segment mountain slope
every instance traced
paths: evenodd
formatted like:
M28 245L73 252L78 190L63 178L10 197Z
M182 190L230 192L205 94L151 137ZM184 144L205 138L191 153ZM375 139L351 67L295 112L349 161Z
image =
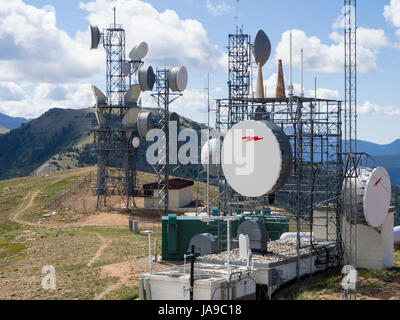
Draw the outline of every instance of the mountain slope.
M374 143L361 140L357 140L357 147L359 152L364 152L374 156L387 155L400 155L400 139L398 139L389 144L383 145L376 144Z
M25 176L34 173L46 173L58 170L94 165L97 160L94 150L93 137L90 133L90 126L98 124L92 108L86 109L51 109L41 116L6 134L0 135L0 180L21 176ZM146 162L145 157L147 142L142 139L137 166L139 170L153 172L152 167ZM180 128L192 128L198 131L203 127L198 123L186 118L180 117ZM197 173L197 166L185 166L180 169L185 176L195 177ZM111 165L122 166L121 160L111 155ZM155 109L143 109L143 111L155 111Z
M20 117L13 117L0 113L0 126L11 130L18 128L21 124L28 122L30 120Z
M74 146L78 141L88 135L88 130L92 121L96 121L94 113L87 109L75 110L54 108L48 111L41 116L4 135L0 135L0 179L5 179L20 176L24 176L28 175L52 156Z

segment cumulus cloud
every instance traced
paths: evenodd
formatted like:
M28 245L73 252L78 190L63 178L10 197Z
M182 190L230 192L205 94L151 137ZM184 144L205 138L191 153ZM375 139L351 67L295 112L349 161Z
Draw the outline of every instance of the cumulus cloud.
M51 108L70 108L74 109L81 108L86 108L93 105L93 98L91 88L91 86L86 84L54 84L42 83L33 88L32 86L33 94L31 95L27 94L28 88L19 87L20 93L23 97L23 99L15 100L0 100L0 112L13 116L21 116L29 118L36 117Z
M224 55L221 49L216 45L211 43L208 38L207 33L203 26L199 21L192 19L181 19L175 11L167 9L163 12L158 12L151 4L138 0L116 0L117 14L117 22L123 24L125 29L127 30L126 39L128 50L136 44L142 41L146 41L149 46L149 52L146 61L150 63L162 66L183 65L189 68L195 68L214 71L224 66ZM114 1L108 0L96 0L86 3L80 3L80 7L89 13L88 19L90 23L99 25L99 27L106 27L105 22L111 20Z
M0 55L0 81L36 81L53 83L58 82L75 81L93 76L99 73L96 63L101 57L95 55L88 58L88 50L86 45L71 37L65 32L56 27L56 17L54 8L47 6L41 9L26 4L21 0L2 1L0 8L0 45L2 49Z
M0 111L12 115L35 117L52 107L73 108L81 108L90 106L94 103L90 87L91 83L104 82L105 66L105 50L89 50L89 30L79 31L73 36L58 28L56 22L56 9L48 5L41 8L26 4L23 0L6 1L0 0ZM149 45L149 52L145 62L157 66L185 65L189 71L193 69L214 71L224 66L225 55L217 45L211 43L203 26L199 21L192 19L182 19L173 10L157 11L151 4L138 0L116 0L118 23L122 23L127 31L126 35L127 53L137 42L146 41ZM112 8L115 1L107 0L96 0L85 3L81 2L79 7L87 13L87 18L90 23L98 25L101 29L108 27L112 20Z
M382 115L395 116L399 116L400 114L400 109L393 106L392 105L382 106L369 102L371 101L367 101L362 105L357 107L357 111L359 115L366 114L375 114Z
M276 49L276 56L283 60L283 63L288 64L290 51L290 32L292 32L293 44L293 65L299 67L301 62L300 59L300 50L304 48L304 68L308 71L334 73L338 73L343 72L344 66L344 40L342 35L335 31L330 34L330 37L335 43L328 45L323 43L319 38L312 36L308 36L303 30L293 30L284 32ZM387 38L381 36L385 34L383 30L379 30L360 28L360 37L358 43L357 60L358 58L358 71L362 73L374 72L380 70L377 66L377 49L387 45Z
M300 63L300 50L304 48L304 66L305 70L317 72L338 73L343 72L344 66L344 38L343 34L344 20L343 12L332 25L333 31L329 36L333 43L329 44L324 43L317 37L307 35L303 30L289 30L283 33L280 41L276 49L276 58L282 59L285 64L289 64L290 38L290 32L292 32L293 38L293 63L295 67L299 67ZM360 27L357 30L357 55L358 71L362 73L374 72L379 71L377 64L377 57L379 49L391 45L383 29L375 29Z
M207 8L210 13L214 16L218 16L232 9L232 6L229 5L223 0L216 4L213 4L211 0L207 0L206 3Z
M0 99L4 101L20 101L24 99L25 97L24 91L22 87L12 82L0 82Z
M396 27L400 27L400 0L391 0L389 5L385 5L384 8L384 12L383 14L385 18L388 22L390 22Z

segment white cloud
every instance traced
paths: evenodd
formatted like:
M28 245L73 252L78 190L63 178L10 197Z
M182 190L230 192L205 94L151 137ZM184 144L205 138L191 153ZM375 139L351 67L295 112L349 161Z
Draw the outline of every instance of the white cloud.
M99 62L101 57L95 54L88 54L88 50L86 45L72 38L65 32L56 27L56 18L54 8L47 6L41 9L26 4L21 0L2 1L0 8L0 46L4 50L0 50L0 81L8 81L57 82L75 81L100 74L95 61Z
M375 114L382 115L395 116L399 116L400 114L400 109L393 106L392 105L382 106L369 102L371 101L367 101L362 105L357 107L357 111L359 115L366 114Z
M225 1L226 0L219 1L219 3L215 5L210 1L212 0L207 0L206 3L208 11L214 16L218 16L232 9L232 6L228 5Z
M326 99L339 100L340 98L340 94L338 90L334 90L323 88L317 88L317 98L322 99ZM315 90L306 90L308 96L313 97L315 96Z
M0 100L7 101L20 101L24 99L25 95L24 91L22 87L13 82L0 82Z
M128 50L136 44L142 41L146 41L149 46L149 52L146 58L146 62L161 66L184 65L189 69L194 68L205 70L216 70L224 66L224 55L221 49L217 45L210 43L206 31L203 26L199 21L192 19L181 19L175 11L168 9L161 13L156 10L151 4L138 0L116 0L117 16L117 23L123 24L126 31L126 42ZM80 2L80 8L89 12L88 20L93 24L97 24L100 27L106 27L104 23L111 20L114 1L108 0L96 0L86 3Z
M184 95L171 105L171 110L176 112L183 116L188 117L193 120L203 123L207 121L207 92L202 92L194 89L192 90L187 90L182 94ZM212 98L210 95L210 103L213 103Z
M300 64L300 50L304 48L304 69L308 71L334 73L341 73L344 69L344 41L343 36L339 35L336 31L331 33L330 37L335 43L328 45L323 43L319 38L312 36L308 37L304 31L292 29L293 49L293 66L299 68ZM388 43L383 30L377 30L364 28L360 28L360 32L357 51L358 57L358 71L362 73L366 73L380 70L377 68L377 49L387 45ZM284 64L289 64L290 40L290 31L287 31L282 34L281 40L276 49L276 58L282 59Z
M32 88L33 94L29 96L27 88L23 88L13 83L8 86L12 88L18 88L18 94L24 98L10 100L0 99L0 112L13 116L20 116L29 118L36 117L45 112L51 108L70 108L74 109L91 107L93 104L93 98L91 88L91 86L86 84L54 84L42 83Z
M72 37L56 26L56 9L52 6L36 7L25 3L21 0L8 1L0 0L0 111L15 116L36 117L51 107L72 108L82 108L92 106L94 102L90 87L90 83L105 83L105 50L89 50L89 30L79 31ZM117 0L117 22L123 24L126 31L126 54L137 42L146 41L149 45L149 53L145 61L159 67L178 65L185 65L190 73L192 69L215 71L225 65L225 53L216 45L211 43L203 26L199 21L191 19L181 19L173 10L157 11L151 4L138 0ZM98 24L100 28L107 27L112 21L112 7L114 2L110 0L98 0L80 4L80 8L87 11L89 23Z
M303 30L292 30L293 40L293 62L295 67L299 67L300 63L300 50L304 48L304 64L305 70L318 72L339 73L343 72L344 66L344 37L343 33L344 21L344 7L342 13L335 21L332 25L333 31L329 36L333 43L331 44L325 44L318 38L314 36L308 36ZM362 73L374 72L379 70L377 63L377 57L380 48L391 45L383 29L374 29L362 27L357 27L357 55L358 71ZM282 59L285 64L289 64L289 41L290 31L287 31L282 34L282 38L276 49L276 59ZM391 0L396 1L400 2L400 0Z
M390 22L396 27L400 27L400 0L391 0L390 3L390 5L385 5L384 8L384 12L383 14L386 20Z

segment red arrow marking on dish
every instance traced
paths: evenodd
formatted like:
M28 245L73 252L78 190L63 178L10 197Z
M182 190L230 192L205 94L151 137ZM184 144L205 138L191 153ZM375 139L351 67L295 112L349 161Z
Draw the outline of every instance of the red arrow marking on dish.
M380 178L376 181L375 186L378 186L379 182L380 183L382 179L382 177Z
M243 137L242 140L246 140L246 142L255 141L263 140L265 138L261 138L257 136L253 137L247 136L248 137Z

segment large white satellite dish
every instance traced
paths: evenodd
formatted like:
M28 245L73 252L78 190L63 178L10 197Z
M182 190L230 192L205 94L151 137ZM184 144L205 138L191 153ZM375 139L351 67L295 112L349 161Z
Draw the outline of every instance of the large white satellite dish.
M187 70L185 67L181 66L182 67L178 66L170 69L169 76L169 85L171 90L175 92L183 92L186 88L188 81L188 75Z
M351 205L351 201L350 192L354 193L353 198L356 197L356 213L352 216L347 218L348 221L359 224L365 224L374 227L378 227L383 224L388 214L391 197L391 183L389 175L385 168L381 167L374 168L376 169L366 168L362 168L358 169L358 178L347 178L343 183L342 194L345 206Z
M218 176L220 166L221 162L221 143L220 139L215 138L207 141L203 146L201 150L201 162L205 170L212 176Z
M101 36L101 34L99 28L95 25L90 25L91 44L90 50L91 49L97 49L100 42Z
M223 144L221 154L223 172L228 183L236 192L244 196L251 197L258 197L267 194L272 194L276 192L285 184L291 173L292 161L292 152L289 139L281 129L275 124L270 121L259 121L250 120L243 121L233 126L226 135Z
M129 54L129 58L133 61L139 61L145 57L147 55L148 51L148 46L146 42L141 42L140 44L135 46L130 52Z
M156 80L156 76L151 66L142 66L139 68L138 75L138 80L142 91L152 91Z

